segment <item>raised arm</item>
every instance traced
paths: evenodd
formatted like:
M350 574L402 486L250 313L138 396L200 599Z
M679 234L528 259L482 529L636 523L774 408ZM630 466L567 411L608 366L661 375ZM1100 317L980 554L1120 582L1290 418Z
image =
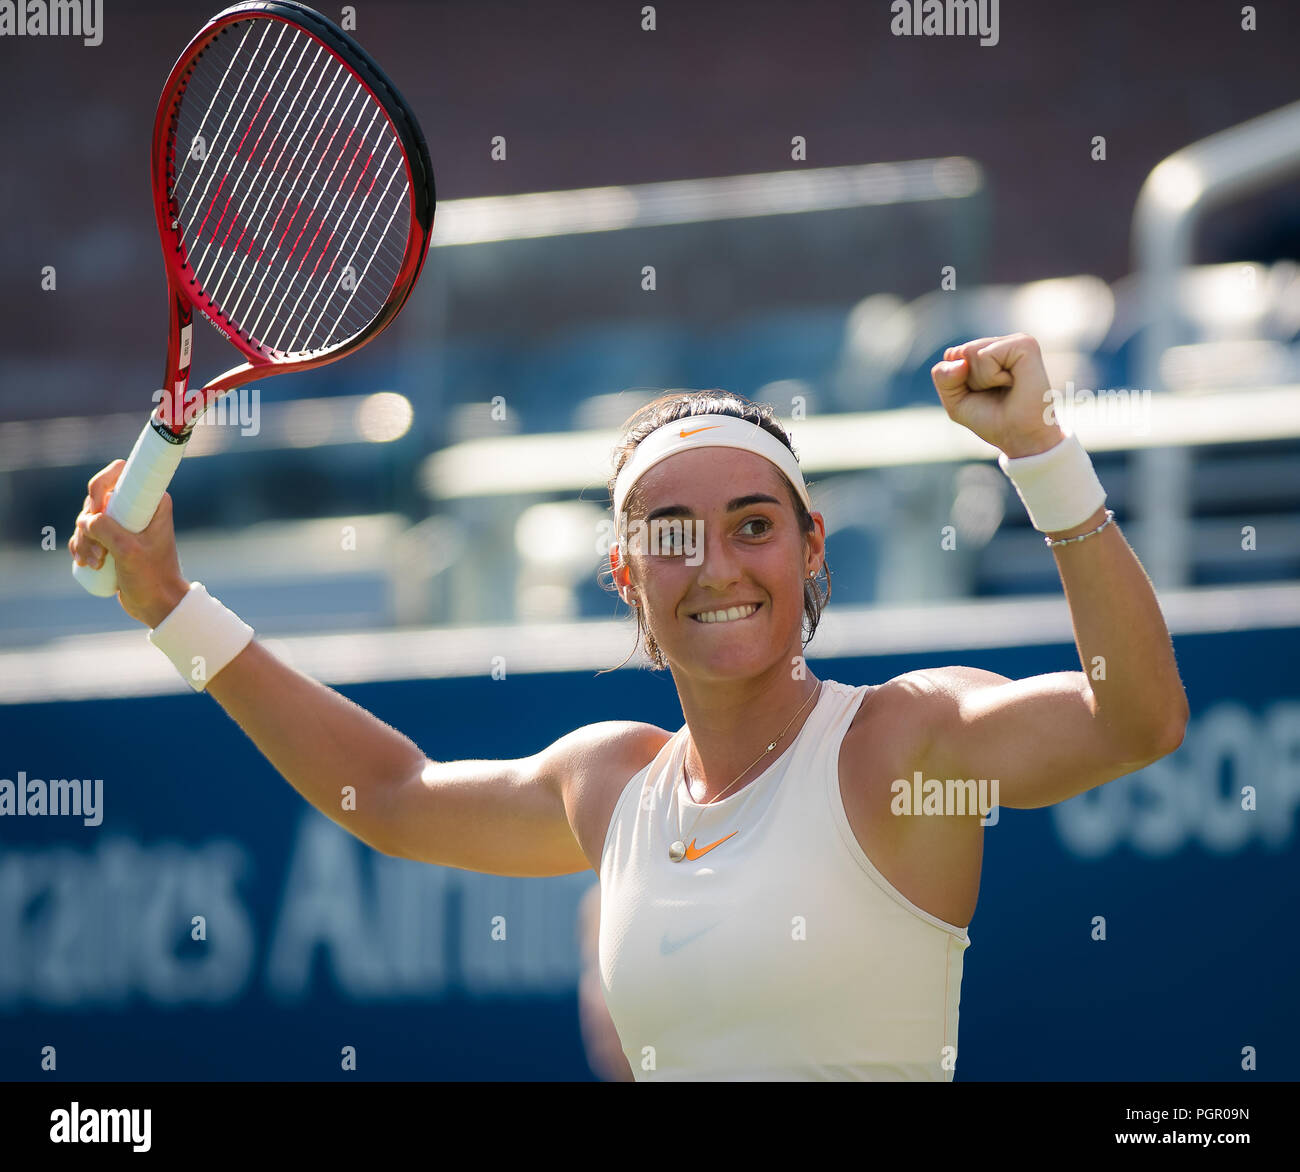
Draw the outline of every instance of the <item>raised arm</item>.
M1189 711L1168 631L1148 576L1115 523L1095 532L1108 518L1100 507L1090 517L1067 529L1046 532L1052 541L1091 533L1086 539L1053 548L1071 615L1082 670L1011 680L987 671L961 667L917 671L907 678L923 708L925 737L921 757L927 777L999 778L1000 804L1011 808L1048 806L1137 769L1174 751L1181 742ZM1059 423L1043 421L1042 406L1048 382L1036 341L1024 334L973 342L953 349L932 373L948 414L1014 459L1050 451L1065 438Z
M531 758L432 762L413 741L338 693L285 664L254 640L211 677L205 687L287 781L312 805L355 836L383 853L471 870L508 875L558 875L584 870L590 865L573 828L581 825L587 842L599 840L599 803L589 799L607 779L626 780L649 758L665 734L648 726L610 722L576 731ZM96 565L107 548L116 558L120 603L131 616L153 628L169 615L190 587L181 572L174 539L170 496L165 496L151 524L141 534L128 533L102 511L124 463L118 460L93 478L69 548L76 559Z
M567 758L554 751L516 760L431 761L411 740L341 694L285 665L255 640L212 679L207 689L277 770L312 805L373 848L390 855L488 873L525 876L559 875L584 870L589 866L572 829L565 803ZM356 795L345 806L345 792Z

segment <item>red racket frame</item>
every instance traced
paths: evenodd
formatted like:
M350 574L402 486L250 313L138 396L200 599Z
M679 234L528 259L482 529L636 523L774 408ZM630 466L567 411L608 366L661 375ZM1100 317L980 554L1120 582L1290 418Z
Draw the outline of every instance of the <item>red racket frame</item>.
M409 107L370 56L323 16L304 5L279 0L268 3L242 3L217 14L198 32L174 65L160 98L153 134L152 184L155 213L164 257L170 309L167 355L162 389L165 395L155 414L154 429L174 443L185 443L196 420L221 394L259 378L322 366L345 356L380 333L402 308L418 278L429 248L436 204L433 174L423 136ZM379 315L359 333L322 353L303 359L290 359L257 343L235 325L199 288L177 229L177 209L172 193L175 154L173 138L179 103L201 53L231 24L252 18L287 22L316 40L375 98L401 144L407 176L411 230L393 287ZM195 307L248 360L204 385L201 406L188 401L191 367L193 311Z

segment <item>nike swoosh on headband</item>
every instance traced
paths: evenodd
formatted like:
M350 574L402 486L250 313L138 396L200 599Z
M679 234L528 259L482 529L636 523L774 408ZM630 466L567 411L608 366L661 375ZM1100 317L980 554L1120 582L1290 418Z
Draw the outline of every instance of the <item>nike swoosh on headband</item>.
M757 423L727 414L692 415L690 419L713 419L713 424L695 424L691 429L684 426L686 419L666 423L640 441L615 478L612 503L616 519L623 517L627 496L638 479L649 469L678 451L695 450L707 446L738 448L762 457L775 465L794 488L803 505L811 512L812 505L801 469L791 449ZM706 431L717 431L719 435L702 438L698 444L689 444L684 441Z

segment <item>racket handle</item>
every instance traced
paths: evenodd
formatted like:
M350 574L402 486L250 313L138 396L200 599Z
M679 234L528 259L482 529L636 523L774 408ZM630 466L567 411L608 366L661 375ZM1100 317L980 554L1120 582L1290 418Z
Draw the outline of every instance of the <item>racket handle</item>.
M185 451L185 442L173 443L163 438L156 429L151 418L139 435L109 500L107 514L131 532L138 533L147 527L156 511ZM98 569L73 563L73 576L90 594L102 597L112 596L117 590L117 576L112 555L106 552L103 564Z

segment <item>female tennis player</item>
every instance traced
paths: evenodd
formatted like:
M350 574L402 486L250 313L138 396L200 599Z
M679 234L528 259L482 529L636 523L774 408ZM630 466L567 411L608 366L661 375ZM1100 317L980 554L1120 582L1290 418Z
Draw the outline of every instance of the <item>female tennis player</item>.
M256 641L250 628L180 572L168 497L143 533L126 532L103 512L122 461L95 475L70 548L79 561L116 558L121 602L196 689L209 691L304 798L363 841L385 854L489 873L537 877L594 869L601 883L599 962L602 988L624 1052L637 1080L951 1080L955 1070L960 982L982 864L982 812L953 781L992 782L1001 807L1043 808L1138 769L1179 746L1189 711L1166 628L1147 576L1116 526L1085 450L1044 408L1050 388L1036 341L1022 333L953 347L931 373L949 417L1000 449L1000 462L1056 556L1084 669L1017 680L962 666L913 671L882 683L855 685L815 677L802 655L829 591L824 520L813 508L789 440L769 409L721 392L668 395L634 415L616 452L611 491L623 541L609 549L611 584L634 610L650 656L671 671L686 722L676 733L633 720L585 724L526 759L441 762L344 697L283 664ZM355 810L343 810L341 791L356 787Z

